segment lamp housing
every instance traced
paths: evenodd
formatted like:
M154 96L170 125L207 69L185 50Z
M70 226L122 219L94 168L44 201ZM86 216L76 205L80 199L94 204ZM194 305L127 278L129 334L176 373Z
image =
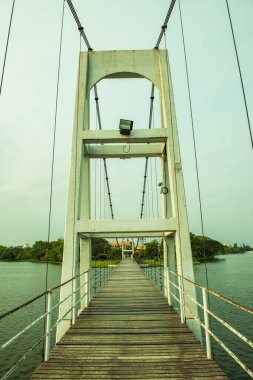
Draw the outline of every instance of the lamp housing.
M133 121L130 120L120 119L119 128L120 134L125 135L130 135L131 132L133 128Z

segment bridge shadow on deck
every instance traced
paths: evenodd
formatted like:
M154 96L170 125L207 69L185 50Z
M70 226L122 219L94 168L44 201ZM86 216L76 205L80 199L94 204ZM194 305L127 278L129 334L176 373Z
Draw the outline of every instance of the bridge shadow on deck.
M206 359L206 352L187 327L180 323L180 318L168 304L166 298L161 295L137 264L130 259L126 259L121 262L108 281L92 300L88 308L82 312L77 321L76 325L72 326L52 351L48 362L43 362L30 379L164 379L228 379L214 361Z

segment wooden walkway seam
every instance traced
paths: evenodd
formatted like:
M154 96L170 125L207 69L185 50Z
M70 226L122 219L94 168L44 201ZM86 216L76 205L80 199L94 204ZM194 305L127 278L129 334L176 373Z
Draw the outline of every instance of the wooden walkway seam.
M205 350L186 326L181 324L179 316L168 304L166 298L159 292L137 264L129 259L124 259L114 271L111 277L92 300L87 308L80 314L75 325L71 327L51 352L49 361L42 363L34 373L30 379L69 379L135 379L142 380L153 379L193 380L222 379L228 379L215 361L206 359L206 354Z

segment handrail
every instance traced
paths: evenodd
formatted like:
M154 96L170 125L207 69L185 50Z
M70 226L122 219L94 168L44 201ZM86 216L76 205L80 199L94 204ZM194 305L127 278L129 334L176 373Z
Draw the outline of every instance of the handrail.
M32 303L39 299L48 293L48 291L46 291L37 296L18 306L4 313L0 314L0 320L10 315L26 306L27 306Z
M177 277L181 277L184 280L196 286L197 287L202 289L205 288L208 293L213 295L240 309L253 315L253 309L252 309L241 304L235 301L234 301L227 297L222 295L219 293L205 287L193 281L188 279L181 275L180 275L173 271L168 268L169 272L177 276Z
M50 289L47 289L46 291L31 299L22 304L21 304L14 308L4 313L0 314L0 320L6 317L23 308L34 302L40 298L48 294L49 291L54 291L70 282L88 272L89 271L86 271L73 277L65 282L54 287Z
M252 379L253 377L253 371L245 365L232 350L214 334L209 325L209 318L212 317L223 326L253 349L253 341L250 340L224 320L211 311L208 305L207 298L207 293L208 293L241 310L253 316L253 309L246 307L235 301L193 281L188 279L172 270L169 268L164 268L164 272L166 280L164 285L166 288L168 299L171 299L170 296L177 301L180 306L181 323L185 323L185 311L187 311L191 317L196 320L205 331L206 343L207 358L212 358L212 353L211 338L213 338L233 359ZM185 303L184 296L189 298L199 307L203 310L204 322L188 308ZM202 304L195 299L194 295L189 294L185 288L184 281L203 291L202 292ZM178 280L178 284L174 283L171 279L172 278L169 274L174 275ZM150 273L147 268L143 268L147 275L150 275ZM171 290L170 284L177 292ZM150 276L152 279L152 272ZM179 299L177 296L179 293Z
M80 277L86 273L88 272L88 270L84 272L82 272L82 273L75 276L61 284L58 285L50 289L53 290L51 291L56 290L61 287L67 284L75 279Z
M6 342L0 347L0 351L3 350L20 337L41 320L46 319L46 331L40 339L8 370L0 380L6 380L21 362L37 347L39 343L43 341L45 342L44 357L45 362L49 359L50 347L51 349L50 338L51 333L62 321L66 315L72 312L71 324L75 323L77 313L76 309L78 304L82 301L84 297L87 297L87 302L89 302L91 295L91 289L100 288L108 279L115 268L104 267L108 269L98 276L96 274L92 276L88 275L95 268L91 268L52 288L47 290L46 291L18 306L0 315L0 320L12 314L30 304L45 296L47 297L47 308L46 312L24 328ZM54 291L60 288L82 276L82 275L87 274L87 280L76 289L74 288L67 297L57 303L56 305L52 306L52 295ZM52 311L72 297L72 305L65 314L52 325L51 324ZM87 286L87 290L77 298L75 294L85 286ZM91 282L95 281L100 277L99 285L91 286Z
M30 324L22 330L21 331L6 342L0 346L0 351L4 350L7 347L18 338L26 332L37 323L47 315L48 314L47 312L43 314Z

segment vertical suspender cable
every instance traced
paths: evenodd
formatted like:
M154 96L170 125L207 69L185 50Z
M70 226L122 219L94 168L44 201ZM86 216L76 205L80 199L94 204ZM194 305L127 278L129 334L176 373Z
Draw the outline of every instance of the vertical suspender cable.
M196 170L197 182L198 195L199 205L201 224L201 229L203 240L203 251L205 262L206 284L208 288L208 277L206 259L206 255L205 236L204 231L203 212L201 195L200 182L198 164L197 150L196 143L193 114L192 105L191 94L190 83L188 65L187 57L185 40L183 24L180 0L178 0L181 29L183 45L186 73L187 81L188 95L190 110L191 125L193 142L194 148L195 166Z
M63 0L62 11L61 23L60 34L60 38L59 51L58 60L57 79L56 88L55 111L54 117L53 138L52 150L51 167L50 187L49 206L48 222L47 245L47 253L48 253L50 246L51 221L52 209L53 188L54 170L55 155L56 137L57 123L58 109L59 87L60 74L61 62L62 44L63 36L64 14L65 4L65 0ZM47 258L46 268L46 272L45 289L48 290L48 260ZM45 319L44 330L44 334L46 331L46 321ZM46 308L46 296L45 298L45 310Z
M160 33L154 49L158 49L165 31L167 27L168 22L172 13L176 0L172 0L171 2L168 10L163 24L161 28L161 32ZM145 196L146 182L148 166L148 158L146 158L144 173L144 180L142 196L140 218L144 217L143 216L143 212L145 200ZM151 89L151 94L150 98L151 100L150 104L149 125L149 129L151 128L152 120L153 109L154 91L154 84L152 84ZM137 241L137 245L138 245L139 239L138 237ZM146 206L146 215L147 213L147 204Z
M244 86L241 69L238 52L235 38L233 26L231 16L229 7L228 0L226 0L227 11L228 13L231 30L232 34L233 40L236 56L238 68L240 79L242 90L245 108L247 119L248 126L250 137L252 150L253 148L253 138L250 120L247 103L245 91Z
M106 158L103 158L104 170L107 188L107 192L109 201L110 212L111 214L111 218L114 219L114 217L112 201L110 189L108 173L107 166ZM96 83L94 86L94 92L96 104L96 109L98 122L99 130L102 130L102 125L100 111L99 105L99 101ZM118 239L116 237L116 241L119 248L119 246Z
M154 157L154 161L155 177L155 184L156 200L156 204L157 218L159 218L159 209L158 192L158 184L157 169L157 165L156 161L157 161L156 157ZM152 119L153 129L155 126L154 115L154 111L153 113Z
M57 80L56 88L55 111L54 117L53 138L52 151L51 166L50 187L49 206L48 223L47 246L47 252L49 249L50 242L51 224L52 205L53 191L54 168L55 158L56 135L57 125L58 107L59 87L61 60L63 32L64 16L65 0L63 0L62 13L61 23L60 38L60 42L58 59ZM48 287L48 262L47 260L46 277L46 291Z
M169 61L167 61L167 73L169 80L169 100L171 113L170 111L170 118L171 124L173 127L173 122L172 113L173 104L172 97L173 97L172 84L170 81L169 68ZM176 172L176 168L174 167L175 184L176 200L176 208L179 210L178 188L178 184ZM180 214L177 210L178 218L178 225L179 245L179 249L181 252L181 233L180 218ZM176 161L175 156L175 133L174 128L172 128L172 134L173 154L174 162ZM184 276L183 264L181 255L179 255L180 259L180 264L182 273L180 275ZM167 51L166 40L166 30L164 30L164 36L165 48ZM184 304L182 308L185 308ZM165 170L165 174L166 176L166 172Z
M102 219L102 189L103 191L102 184L102 178L101 163L101 157L99 160L99 166L100 182L100 219Z
M151 198L151 206L152 216L154 219L154 201L153 186L153 174L152 163L152 159L150 159L150 182L151 190L150 194Z
M145 159L144 178L142 194L141 207L140 218L142 219L144 214L144 210L145 198L147 182L148 168L148 162L149 160L147 156ZM152 84L151 88L150 105L149 120L148 124L148 128L151 129L152 123L153 108L154 96L154 84ZM147 202L146 200L146 217L148 217L148 213ZM137 246L139 243L139 237L137 240Z
M74 18L76 22L76 24L80 33L80 35L83 39L89 51L93 50L90 44L84 31L84 29L79 19L72 2L71 0L67 0L69 7ZM106 174L106 180L108 193L110 209L111 211L111 216L113 220L114 218L111 196L109 184L108 173L107 169L106 160L107 159L103 158L105 174ZM98 86L94 85L94 88L95 96L97 113L99 129L103 129L101 127L101 121L99 107L98 102L97 87ZM119 241L116 238L117 242Z
M204 229L203 214L200 184L198 165L198 161L195 134L193 116L190 85L188 65L187 59L186 48L184 33L183 23L180 0L178 0L179 2L179 11L181 28L184 53L186 71L187 81L188 93L190 109L191 122L193 141L194 148L195 164L197 180L198 195L199 203L200 216L201 222L201 227L203 242L203 250L205 266L205 271L206 283L207 289L209 286L207 266L206 253L205 238ZM209 307L210 309L210 305L209 292L208 294L208 301ZM210 323L212 322L210 318ZM211 340L211 344L212 346L212 342ZM212 351L213 353L213 348Z
M10 35L12 23L14 8L15 4L15 0L13 0L11 14L9 25L8 33L7 38L5 52L3 65L1 78L0 89L0 97L2 93L2 91L3 81L4 77L6 61L8 48Z
M95 219L97 218L97 214L96 209L97 211L97 158L95 158L94 165L95 166L94 173L94 213ZM98 117L96 114L96 130L97 132Z
M81 49L82 41L81 36L81 32L80 30L79 45L79 51L78 72L78 80L77 101L77 108L76 113L77 111L76 124L76 130L75 151L75 155L74 186L74 190L73 211L73 223L72 238L73 244L72 249L73 253L72 258L72 279L76 274L76 228L75 230L77 216L76 205L77 199L76 195L77 187L77 174L78 166L77 162L78 154L77 156L78 148L78 143L79 121L79 108L80 86L80 82L81 60ZM74 284L72 280L72 296L74 289Z

